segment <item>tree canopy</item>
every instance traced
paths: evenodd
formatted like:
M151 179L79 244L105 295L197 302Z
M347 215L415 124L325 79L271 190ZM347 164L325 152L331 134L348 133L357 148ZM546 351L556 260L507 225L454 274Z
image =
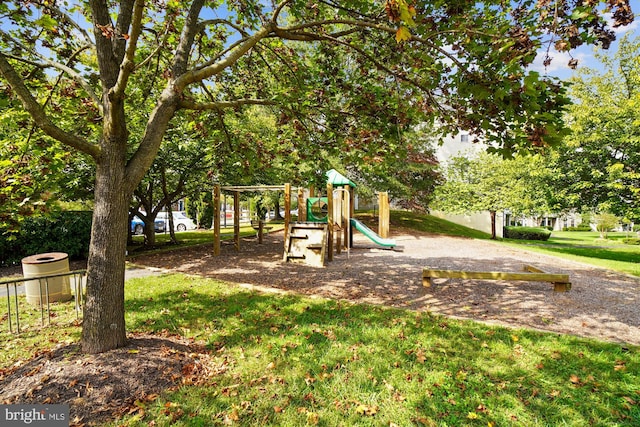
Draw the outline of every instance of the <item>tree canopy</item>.
M0 68L2 100L19 99L35 126L70 149L91 156L96 166L93 224L82 340L84 351L97 352L124 345L126 338L124 319L124 262L129 202L133 192L154 161L173 118L180 111L238 111L252 105L266 105L278 111L283 122L292 123L291 143L298 144L298 155L319 158L323 154L385 145L397 126L410 126L413 119L437 124L443 133L463 128L496 143L493 149L505 152L533 149L557 142L562 126L561 113L568 101L562 83L527 70L541 47L553 45L564 52L585 43L609 43L615 36L603 14L611 11L614 27L634 20L628 0L589 1L575 0L516 1L408 0L365 1L249 0L137 0L15 1L0 2ZM133 120L134 112L142 112L143 117Z
M572 82L570 93L576 104L569 107L567 117L571 133L558 148L557 168L559 172L554 182L559 192L558 200L563 200L566 208L583 208L603 212L612 212L622 217L638 221L640 217L640 39L629 33L621 39L617 52L610 55L601 52L596 56L604 70L584 69Z
M551 168L547 165L548 160L540 155L530 156L517 156L512 159L505 159L494 154L482 153L476 157L454 157L445 164L444 171L445 183L436 190L433 208L454 213L464 213L482 211L487 211L491 214L492 238L496 238L495 223L495 214L500 211L508 210L513 215L539 216L549 212L554 192L548 184L553 173Z

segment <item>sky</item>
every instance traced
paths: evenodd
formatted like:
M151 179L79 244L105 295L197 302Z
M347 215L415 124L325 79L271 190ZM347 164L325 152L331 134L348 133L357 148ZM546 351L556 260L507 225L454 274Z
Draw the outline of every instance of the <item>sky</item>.
M582 67L586 67L594 69L601 69L599 63L595 58L594 53L598 48L594 46L582 46L570 53L558 52L553 49L549 52L552 59L552 64L545 68L543 62L545 56L546 50L539 53L531 69L539 72L544 75L554 76L566 80L576 74L577 70ZM636 37L640 37L640 0L631 0L631 5L632 9L636 14L636 18L631 25L614 29L616 36L616 40L609 48L607 52L616 53L619 39L627 32L632 31ZM578 59L578 67L575 71L568 67L568 63L571 58Z

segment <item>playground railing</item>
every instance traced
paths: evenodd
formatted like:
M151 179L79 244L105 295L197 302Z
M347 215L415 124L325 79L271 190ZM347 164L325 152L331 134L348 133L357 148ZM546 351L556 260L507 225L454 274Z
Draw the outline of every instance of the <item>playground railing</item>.
M20 333L20 313L19 294L23 293L24 282L37 280L39 284L40 294L39 303L41 315L41 325L45 326L45 309L46 311L48 324L50 325L51 313L51 305L49 295L49 279L58 278L68 276L72 285L75 302L74 307L76 314L76 318L79 319L82 309L83 299L83 283L86 282L86 270L75 270L75 271L46 275L27 277L19 277L7 279L0 281L0 289L4 285L6 295L8 328L11 333Z

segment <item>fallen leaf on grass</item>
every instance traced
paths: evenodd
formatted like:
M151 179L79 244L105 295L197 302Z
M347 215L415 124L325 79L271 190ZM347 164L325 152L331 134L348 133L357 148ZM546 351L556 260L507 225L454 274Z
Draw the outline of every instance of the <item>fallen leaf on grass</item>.
M319 416L317 413L313 412L307 412L307 423L313 425L317 425L319 422Z
M622 371L626 370L626 361L619 360L615 362L614 369L616 371Z
M552 390L548 395L553 398L560 396L561 392L558 390Z
M367 416L372 416L376 415L378 410L378 406L374 405L372 405L374 406L361 404L356 407L356 413L360 415Z
M581 380L580 379L577 375L573 374L570 377L570 382L576 385L580 385L581 384Z

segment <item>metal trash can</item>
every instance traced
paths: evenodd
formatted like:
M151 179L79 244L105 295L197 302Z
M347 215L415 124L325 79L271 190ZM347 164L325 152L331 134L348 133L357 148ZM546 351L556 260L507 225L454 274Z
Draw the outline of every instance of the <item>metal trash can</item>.
M69 276L64 276L50 278L46 280L35 280L25 281L25 290L27 302L36 305L41 305L41 296L45 300L48 285L49 302L66 301L70 300L72 297L70 286ZM53 252L29 256L22 259L23 278L27 278L39 276L43 276L69 272L69 265L68 254L60 252Z

